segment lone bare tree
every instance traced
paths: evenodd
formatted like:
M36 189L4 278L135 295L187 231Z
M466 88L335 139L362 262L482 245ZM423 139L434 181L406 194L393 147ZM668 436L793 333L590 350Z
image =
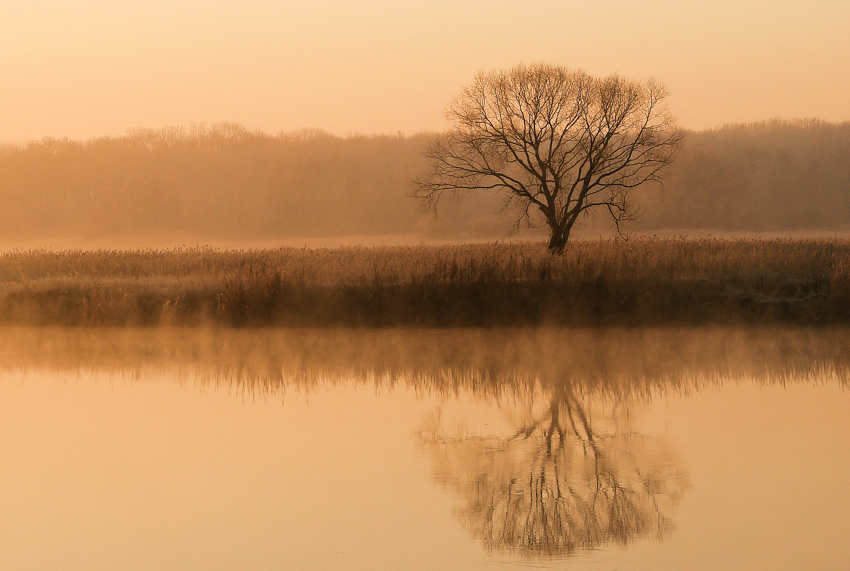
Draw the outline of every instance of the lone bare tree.
M479 74L446 110L454 128L440 137L426 153L431 165L429 172L417 181L415 194L433 208L444 194L486 189L505 191L505 208L517 204L524 210L518 222L535 223L530 214L538 211L551 233L549 248L554 254L562 252L580 215L590 209L605 208L610 214L619 234L621 223L635 218L629 195L632 189L645 182L659 179L660 171L673 160L682 137L666 105L666 88L654 81L631 81L616 75L603 78L593 77L584 72L548 64L521 65L506 71Z

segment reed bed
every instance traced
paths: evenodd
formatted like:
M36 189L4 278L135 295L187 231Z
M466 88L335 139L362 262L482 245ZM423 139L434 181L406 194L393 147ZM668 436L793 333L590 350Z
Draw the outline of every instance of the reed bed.
M850 323L850 241L837 239L804 240L778 239L644 239L573 241L562 256L551 256L540 243L507 243L442 246L224 251L205 248L183 248L167 250L9 251L0 254L0 323L30 325L132 325L325 326L445 326L614 325L734 323Z

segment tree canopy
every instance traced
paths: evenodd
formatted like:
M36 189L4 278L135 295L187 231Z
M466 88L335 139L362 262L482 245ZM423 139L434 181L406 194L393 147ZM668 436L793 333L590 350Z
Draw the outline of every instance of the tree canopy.
M516 203L523 209L520 221L536 222L538 213L550 231L549 249L554 252L562 251L578 218L585 212L598 207L608 210L619 232L620 224L636 216L629 199L630 190L648 181L659 180L661 170L672 162L682 138L666 105L667 90L658 81L632 81L616 75L597 79L583 71L548 64L519 65L509 70L480 74L450 105L446 114L455 127L436 140L425 155L430 159L430 171L418 180L415 194L433 207L444 194L487 189L504 192L506 208Z

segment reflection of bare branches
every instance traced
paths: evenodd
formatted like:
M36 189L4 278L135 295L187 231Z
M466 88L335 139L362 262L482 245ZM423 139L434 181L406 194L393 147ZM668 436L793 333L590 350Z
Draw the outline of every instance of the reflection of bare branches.
M683 472L675 467L669 453L656 441L626 432L600 431L594 428L588 405L580 401L569 384L562 384L551 395L547 410L506 438L451 438L433 435L426 441L435 455L438 480L463 496L459 516L471 533L491 549L516 549L528 554L544 555L567 554L613 542L626 544L640 537L662 537L673 527L669 515L686 485Z

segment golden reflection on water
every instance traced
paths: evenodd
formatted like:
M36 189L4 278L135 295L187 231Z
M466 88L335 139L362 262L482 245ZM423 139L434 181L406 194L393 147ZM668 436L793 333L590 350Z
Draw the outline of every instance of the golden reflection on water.
M699 393L732 381L766 385L835 380L844 387L850 368L850 337L846 330L782 329L516 330L99 330L33 329L0 329L0 370L28 375L39 371L129 377L163 376L202 387L222 387L243 397L318 392L349 385L389 389L398 386L440 403L419 422L418 440L431 465L433 479L456 498L455 517L487 550L517 553L529 557L569 555L611 544L628 545L643 537L663 540L676 530L676 507L689 492L689 467L661 431L645 432L636 421L641 409L656 399ZM456 409L452 419L451 400L468 397L498 411L499 422L468 417L473 407ZM346 426L333 425L327 431L346 431Z

